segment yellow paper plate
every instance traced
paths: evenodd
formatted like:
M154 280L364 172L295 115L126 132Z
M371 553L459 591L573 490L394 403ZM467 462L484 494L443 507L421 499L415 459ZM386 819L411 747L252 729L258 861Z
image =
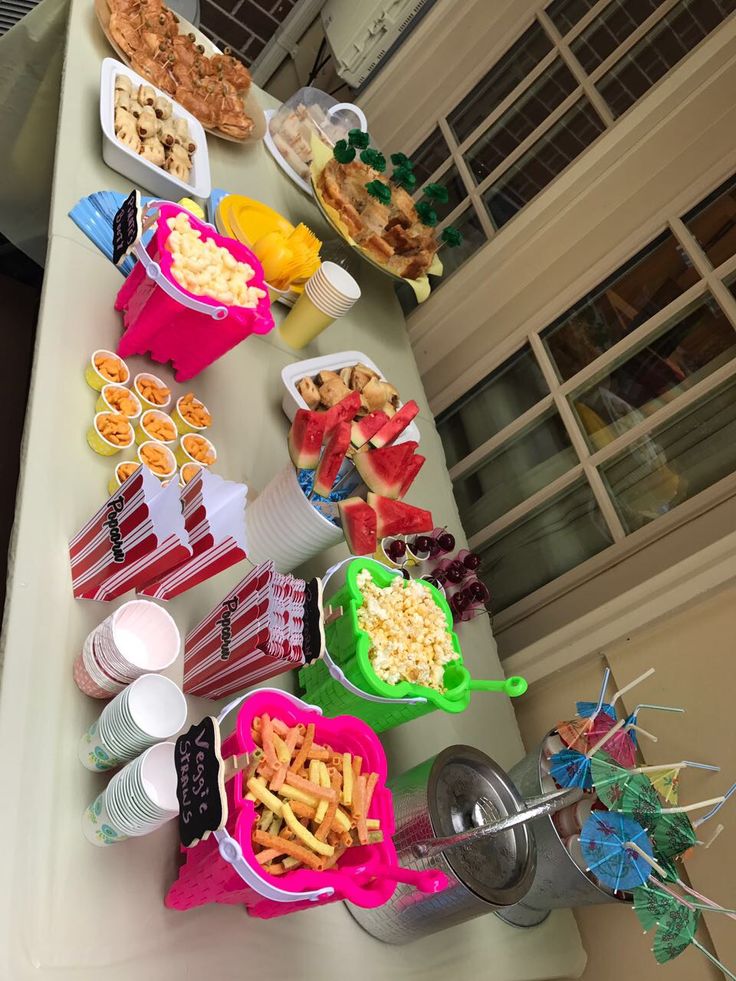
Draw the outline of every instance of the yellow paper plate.
M262 237L270 232L277 231L288 237L294 230L293 224L275 210L262 203L244 196L234 194L225 196L220 202L217 210L216 223L225 235L237 239L250 247Z
M392 271L384 264L378 262L352 238L337 211L325 202L317 186L318 178L332 156L332 150L319 141L312 139L312 162L310 168L312 187L315 200L323 216L335 231L370 264L395 280L406 283L413 289L418 303L424 302L430 294L431 289L428 274L441 276L443 271L442 261L436 253L427 274L413 281L402 277Z

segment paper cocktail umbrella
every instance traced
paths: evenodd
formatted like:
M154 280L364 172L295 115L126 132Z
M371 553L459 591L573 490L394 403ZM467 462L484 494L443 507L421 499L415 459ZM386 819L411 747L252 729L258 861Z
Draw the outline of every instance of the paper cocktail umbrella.
M610 741L614 736L626 724L623 718L606 733L584 754L568 747L550 758L550 773L554 780L562 787L578 786L588 790L592 787L591 760L595 753Z
M636 763L636 745L633 740L631 732L632 727L624 718L624 727L614 735L607 744L606 751L616 762L625 767L634 767ZM595 717L587 736L588 744L595 744L601 736L610 731L615 724L609 715L602 713ZM649 733L636 727L641 734L656 742L657 738Z
M579 710L579 706L583 704L591 707L585 718L578 718L558 723L556 731L562 740L568 747L583 750L588 747L586 736L603 704L605 693L610 675L610 669L606 668L600 690L598 702L577 703L579 716L584 715ZM615 722L615 710L613 714Z
M650 878L653 859L652 847L645 829L631 818L623 814L599 812L594 811L586 821L579 836L583 855L588 865L587 869L603 884L614 891L632 890L640 886Z
M672 898L670 909L660 920L652 948L656 961L661 964L666 963L678 956L691 945L701 951L726 977L736 981L736 976L731 972L702 945L695 937L700 915L700 910L689 908Z
M598 753L592 767L593 782L601 800L610 808L616 810L623 809L617 806L623 800L625 788L632 787L649 798L650 795L647 786L647 782L657 791L663 775L669 778L664 784L665 789L672 791L673 783L672 774L678 775L683 768L691 767L718 771L720 767L701 764L685 760L674 763L628 768L624 768L611 758L608 747L606 753Z

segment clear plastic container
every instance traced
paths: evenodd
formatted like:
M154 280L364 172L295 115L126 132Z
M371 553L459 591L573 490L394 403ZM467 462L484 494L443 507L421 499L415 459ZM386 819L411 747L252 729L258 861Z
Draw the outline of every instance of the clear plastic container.
M367 124L363 111L351 103L340 103L327 93L313 87L301 88L277 109L269 120L268 127L271 141L291 170L303 181L309 182L309 166L311 162L311 139L315 135L331 148L339 139L346 139L349 129L358 128L366 132Z

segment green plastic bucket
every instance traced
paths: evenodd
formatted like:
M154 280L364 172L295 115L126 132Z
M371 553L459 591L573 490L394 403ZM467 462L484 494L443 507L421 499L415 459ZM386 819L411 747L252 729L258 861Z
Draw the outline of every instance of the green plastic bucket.
M300 670L299 679L309 702L320 706L328 716L353 715L368 723L376 732L384 731L439 709L452 713L460 713L468 707L471 695L471 677L464 665L459 641L452 628L452 615L445 597L431 584L424 583L443 612L457 657L446 665L444 671L445 694L428 687L403 681L390 685L375 674L369 658L370 636L358 626L357 611L363 604L363 598L356 581L359 573L366 568L379 588L388 586L396 576L395 572L370 559L355 559L348 564L345 585L325 604L334 608L342 607L344 613L325 628L328 653L352 685L369 695L391 700L387 702L374 702L349 690L338 680L332 677L324 660L318 660ZM413 703L402 702L401 699L422 699Z

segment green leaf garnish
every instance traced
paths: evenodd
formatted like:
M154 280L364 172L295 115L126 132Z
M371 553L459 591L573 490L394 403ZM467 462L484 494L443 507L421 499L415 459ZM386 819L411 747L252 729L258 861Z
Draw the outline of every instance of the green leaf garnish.
M446 226L441 233L440 237L443 242L451 247L456 247L462 244L463 240L463 235L458 229L453 226Z
M359 149L366 149L370 144L370 137L368 133L357 128L349 130L348 135L348 141L351 147L355 147Z
M391 198L391 193L390 188L386 184L379 180L374 180L364 185L368 193L385 205L389 205Z
M403 153L402 152L391 154L390 159L392 163L397 167L404 167L411 171L413 168L413 162Z
M415 189L417 182L416 175L409 169L405 166L399 166L394 169L391 178L393 183L404 188L411 193Z
M438 220L437 212L434 210L429 202L421 201L416 205L416 212L422 224L429 227L436 227Z
M380 173L384 172L386 168L386 161L384 155L377 150L372 148L361 150L360 158L363 163L371 167Z
M344 140L340 140L336 142L333 151L333 156L339 163L346 164L354 160L356 153L355 148L351 146Z
M445 186L438 183L429 183L423 190L425 195L431 199L439 202L445 204L449 201L449 194L448 190Z

